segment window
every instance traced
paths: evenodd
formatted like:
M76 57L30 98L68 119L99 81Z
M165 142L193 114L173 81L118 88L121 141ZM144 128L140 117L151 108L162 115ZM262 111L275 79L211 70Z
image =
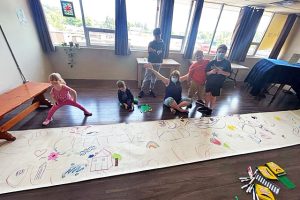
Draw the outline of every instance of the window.
M209 54L216 54L217 48L220 44L225 44L228 48L229 50L231 43L232 35L236 25L237 20L239 15L240 9L239 7L228 6L224 5L220 18L213 41ZM227 53L229 52L228 50Z
M147 49L149 42L153 40L153 36L152 31L156 28L156 24L158 12L158 0L126 0L127 18L128 35L130 48L135 49ZM136 9L138 8L146 8L144 9Z
M185 38L187 34L186 34L190 16L191 15L192 3L194 1L188 0L175 0L173 14L172 27L170 45L170 51L181 51L183 47L183 43Z
M77 0L72 1L74 6L75 14L75 18L71 17L64 17L62 13L61 5L59 0L41 0L41 1L48 24L48 26L51 38L54 45L60 45L65 42L71 42L78 43L82 46L86 46L86 43L83 26L82 21L80 6Z
M258 47L262 40L268 27L273 16L273 13L268 12L264 12L262 17L257 28L255 35L248 51L247 55L255 55L256 52Z
M115 35L114 37L115 29L115 1L97 0L98 1L92 0L81 0L84 14L85 28L87 33L88 41L87 40L88 45L113 46L114 45Z
M256 55L264 57L268 57L272 50L282 30L287 18L287 15L277 14L275 14L271 21L269 26L259 46L255 55Z
M205 53L209 53L210 46L215 30L218 20L222 5L221 4L217 4L209 3L204 2L203 8L200 20L198 33L195 46L195 51L197 50L201 50ZM216 53L213 51L211 51L211 53Z

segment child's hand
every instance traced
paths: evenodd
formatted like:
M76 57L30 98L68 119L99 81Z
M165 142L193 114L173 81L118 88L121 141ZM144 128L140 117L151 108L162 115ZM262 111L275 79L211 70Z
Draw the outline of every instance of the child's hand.
M151 63L148 63L144 65L144 68L152 70L150 69L153 69L153 67Z
M123 104L125 109L127 110L128 109L128 105L125 103Z
M211 69L213 70L209 71L209 74L217 74L217 69Z

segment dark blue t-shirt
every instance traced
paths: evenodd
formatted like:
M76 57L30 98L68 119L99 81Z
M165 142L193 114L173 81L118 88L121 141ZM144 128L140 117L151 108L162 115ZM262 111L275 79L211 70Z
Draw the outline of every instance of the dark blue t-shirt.
M220 61L214 60L210 61L207 65L206 68L206 72L211 71L213 69L218 68L223 70L223 71L231 73L231 65L230 61L224 59ZM207 76L207 81L220 82L224 82L226 78L227 77L221 74L212 74Z
M176 102L178 105L181 101L182 97L182 87L180 82L178 81L177 80L176 84L171 81L170 81L168 86L166 88L165 92L165 96L164 100L165 99L169 97L172 97Z
M160 55L159 53L158 55L157 52L148 52L148 62L153 63L162 63L163 61L165 48L163 40L159 40L159 41L154 40L149 43L148 48L150 47L151 48L156 50L157 51L161 51Z

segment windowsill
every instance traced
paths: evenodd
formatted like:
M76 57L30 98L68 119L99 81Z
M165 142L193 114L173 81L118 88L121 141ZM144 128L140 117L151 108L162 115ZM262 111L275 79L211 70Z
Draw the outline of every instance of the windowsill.
M92 46L80 46L79 49L84 49L101 50L107 50L114 51L114 46L96 46L90 45ZM133 52L139 52L146 53L148 52L147 49L131 48L130 51ZM250 58L251 59L261 59L266 58L266 57L254 55L255 56L247 56L246 59ZM169 54L177 54L182 55L184 54L179 51L170 51ZM204 54L204 57L213 57L216 55L208 54ZM54 45L56 49L57 48L65 48L64 46L58 45ZM186 59L189 60L193 60L193 58L191 59Z
M79 49L97 49L108 50L112 50L112 51L114 50L114 46L96 46L90 45L92 46L79 46ZM66 48L63 46L59 45L55 45L55 48Z

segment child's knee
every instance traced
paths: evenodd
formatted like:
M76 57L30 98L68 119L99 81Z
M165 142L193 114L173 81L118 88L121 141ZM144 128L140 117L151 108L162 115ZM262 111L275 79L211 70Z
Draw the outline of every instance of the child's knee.
M175 100L171 97L169 97L164 100L164 105L168 107L172 107L171 106Z

